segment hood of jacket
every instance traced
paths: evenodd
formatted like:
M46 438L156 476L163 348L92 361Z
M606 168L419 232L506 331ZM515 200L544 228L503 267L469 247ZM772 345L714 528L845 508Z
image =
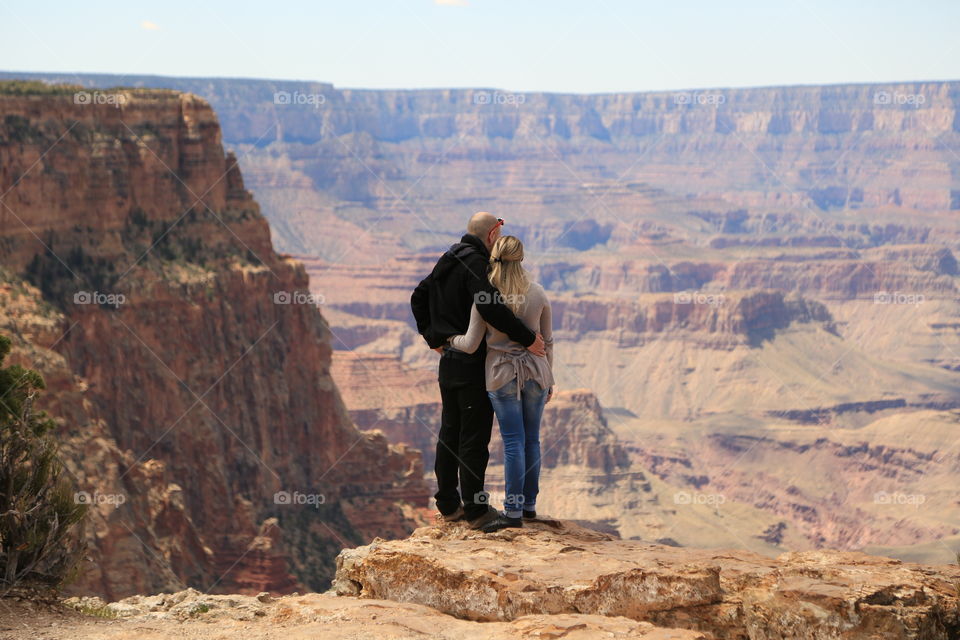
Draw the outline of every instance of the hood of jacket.
M489 259L489 252L480 238L472 234L464 234L459 242L452 245L440 258L434 268L432 275L434 279L441 280L459 263L467 256L473 253L478 253L486 259Z

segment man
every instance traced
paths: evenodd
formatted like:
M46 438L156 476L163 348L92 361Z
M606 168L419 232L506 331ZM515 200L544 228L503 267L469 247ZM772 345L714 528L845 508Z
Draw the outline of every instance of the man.
M435 499L442 518L449 522L466 519L472 529L482 529L488 532L499 528L499 513L487 504L484 482L494 412L486 391L484 364L486 352L485 343L472 355L455 350L447 342L448 337L466 333L473 303L485 320L536 355L545 355L543 338L529 329L503 303L499 292L487 279L490 250L500 235L503 221L486 212L478 212L471 217L465 235L441 256L430 275L421 281L411 296L411 305L418 330L430 347L441 353L438 376L442 402L441 426L437 444L435 470L438 488Z

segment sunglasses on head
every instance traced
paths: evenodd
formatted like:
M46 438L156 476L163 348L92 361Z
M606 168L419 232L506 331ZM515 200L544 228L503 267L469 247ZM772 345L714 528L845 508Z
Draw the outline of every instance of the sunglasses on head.
M499 227L505 224L505 222L503 218L497 218L497 223L491 228L490 232L492 232Z

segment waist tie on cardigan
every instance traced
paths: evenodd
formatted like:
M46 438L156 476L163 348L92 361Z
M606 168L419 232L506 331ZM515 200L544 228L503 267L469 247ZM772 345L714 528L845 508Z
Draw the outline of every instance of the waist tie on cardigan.
M517 353L495 349L490 349L502 355L502 357L507 359L514 370L514 377L516 381L517 391L516 396L519 401L521 398L521 391L524 386L526 381L532 377L527 375L527 370L524 366L523 358L528 354L525 350Z

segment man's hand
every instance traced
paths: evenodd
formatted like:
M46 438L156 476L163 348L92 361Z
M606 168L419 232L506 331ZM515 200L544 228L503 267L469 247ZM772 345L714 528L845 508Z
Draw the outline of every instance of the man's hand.
M539 332L536 335L536 340L526 348L535 355L542 357L546 355L545 346L542 336Z
M553 396L554 392L554 386L551 386L548 391L546 401L545 399L545 404L550 402Z

